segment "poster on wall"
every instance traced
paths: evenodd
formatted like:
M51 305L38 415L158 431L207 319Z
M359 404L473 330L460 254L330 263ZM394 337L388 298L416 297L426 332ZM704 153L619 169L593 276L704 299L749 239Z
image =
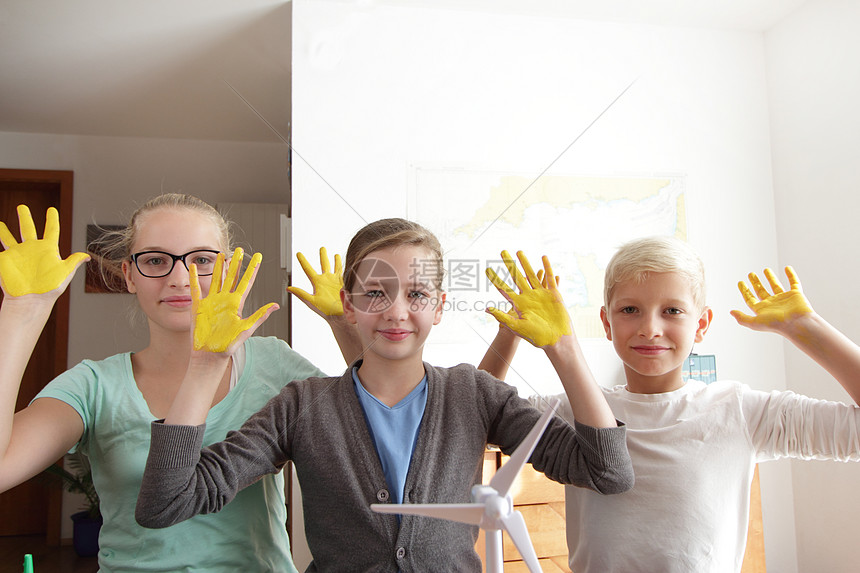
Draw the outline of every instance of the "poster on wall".
M565 301L574 316L576 330L581 338L602 338L604 334L597 315L602 302L603 275L606 265L618 246L633 238L650 235L673 235L683 240L687 238L684 176L678 175L648 176L576 176L509 174L496 172L414 167L414 192L410 194L409 216L425 225L439 237L445 251L446 267L445 287L451 307L480 317L483 313L482 302L493 303L499 295L485 277L484 269L490 266L503 277L507 276L500 255L502 248L512 253L522 249L537 271L542 254L548 256L560 281L559 286Z
M485 351L497 327L495 319L484 311L487 306L508 308L508 304L486 277L485 269L491 267L503 278L509 277L499 253L505 249L513 255L522 249L536 271L541 265L541 256L548 255L578 336L581 340L605 338L598 312L603 302L603 274L608 261L621 244L633 238L650 235L672 235L687 240L685 176L681 174L660 174L615 176L551 175L413 165L410 169L408 216L430 229L440 238L445 254L445 316L434 338L454 346L462 361L464 347L475 345L469 354Z

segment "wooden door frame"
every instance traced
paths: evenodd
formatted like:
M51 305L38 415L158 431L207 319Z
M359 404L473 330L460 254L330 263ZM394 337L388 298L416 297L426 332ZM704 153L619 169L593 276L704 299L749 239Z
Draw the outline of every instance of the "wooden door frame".
M27 183L51 183L59 186L59 204L57 208L59 215L60 229L67 230L59 236L59 249L62 257L67 257L71 252L71 239L73 198L73 171L67 170L6 169L0 168L0 180ZM54 343L54 373L59 374L68 369L68 349L70 296L68 288L55 304L56 332ZM46 542L50 545L60 545L62 506L62 490L52 488L49 492L47 519Z

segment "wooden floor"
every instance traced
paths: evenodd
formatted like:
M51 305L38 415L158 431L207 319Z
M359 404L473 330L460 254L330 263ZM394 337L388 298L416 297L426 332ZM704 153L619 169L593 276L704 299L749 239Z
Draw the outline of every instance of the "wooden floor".
M50 547L45 544L45 535L34 535L32 536L20 536L0 537L0 573L21 573L23 570L24 554L33 554L34 573L94 573L98 571L97 557L82 558L77 556L73 548L69 545Z

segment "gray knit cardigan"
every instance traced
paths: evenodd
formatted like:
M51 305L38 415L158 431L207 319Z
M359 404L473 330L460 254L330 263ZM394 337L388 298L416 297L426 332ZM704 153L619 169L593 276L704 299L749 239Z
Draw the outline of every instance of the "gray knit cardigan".
M369 505L389 500L385 477L355 391L350 367L340 378L314 378L289 384L238 430L228 434L226 440L201 450L204 426L171 426L153 422L151 447L136 511L137 522L146 527L163 528L201 513L217 512L243 488L269 473L276 472L292 459L302 490L306 537L314 559L307 571L415 572L480 571L482 566L474 548L478 527L425 517L385 515L372 512ZM428 385L428 398L404 491L404 503L469 503L472 484L480 483L485 447L489 442L510 455L541 415L518 395L516 389L469 365L438 369L425 363ZM622 493L633 486L632 465L626 448L625 427L597 429L577 423L575 429L555 416L529 459L535 469L562 483L587 487L604 494Z

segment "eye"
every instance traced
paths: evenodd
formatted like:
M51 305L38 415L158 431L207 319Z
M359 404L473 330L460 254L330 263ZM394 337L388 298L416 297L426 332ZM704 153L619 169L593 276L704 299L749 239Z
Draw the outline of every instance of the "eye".
M194 256L191 262L199 266L209 265L214 263L215 259L212 255L206 254L200 254Z
M680 315L684 313L683 309L676 307L670 307L665 310L666 314L675 315Z
M369 298L380 298L385 296L384 292L381 290L370 290L366 292L363 295Z
M165 264L165 259L163 256L154 254L152 255L146 255L140 258L139 262L149 266L157 266Z
M632 306L625 306L619 309L619 311L623 314L632 314L636 312L637 311L636 307Z
M422 291L410 291L408 295L410 297L408 298L416 299L425 298L429 295L428 294Z

